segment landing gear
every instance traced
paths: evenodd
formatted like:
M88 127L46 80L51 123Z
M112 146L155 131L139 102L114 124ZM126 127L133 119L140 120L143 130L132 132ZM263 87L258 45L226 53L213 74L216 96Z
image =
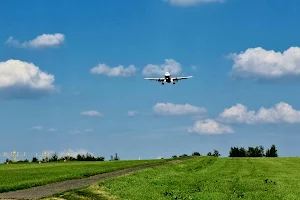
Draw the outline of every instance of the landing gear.
M172 83L175 84L175 82Z
M163 81L162 84L163 85L164 85Z

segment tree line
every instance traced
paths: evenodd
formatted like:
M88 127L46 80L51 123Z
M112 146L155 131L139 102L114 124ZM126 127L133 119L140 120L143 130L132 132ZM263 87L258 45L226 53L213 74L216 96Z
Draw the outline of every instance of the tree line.
M205 155L209 156L212 156L217 157L221 156L221 155L218 150L214 149L213 153L211 152L209 152ZM172 158L176 158L180 157L179 158L183 157L187 157L189 155L185 154L183 154L179 156L173 155ZM198 152L194 152L190 155L193 156L203 156Z
M95 157L93 156L89 153L83 154L79 154L75 157L71 156L66 156L58 157L57 153L55 153L50 157L46 157L39 159L38 158L34 156L31 161L32 163L43 162L59 162L64 161L62 162L71 161L104 161L105 159L106 158L101 156L99 157ZM111 159L108 161L115 161L120 160L120 157L115 152L115 156L111 156ZM26 163L30 161L27 159L23 160L20 160L16 162L18 163ZM5 163L13 163L13 161L9 159L6 159Z
M276 146L273 144L271 147L264 152L264 148L262 145L254 147L249 146L247 150L243 147L231 147L230 151L229 152L229 156L227 157L278 157ZM214 149L213 153L211 152L209 152L205 155L208 156L212 156L217 157L221 156L221 155L218 150ZM172 158L183 157L189 156L187 154L183 154L179 156L173 155ZM194 152L190 155L193 156L203 156L198 152Z
M278 157L278 156L277 150L274 144L270 147L270 148L265 151L267 152L264 152L264 148L262 145L254 147L248 147L247 151L244 147L231 147L229 154L229 157Z

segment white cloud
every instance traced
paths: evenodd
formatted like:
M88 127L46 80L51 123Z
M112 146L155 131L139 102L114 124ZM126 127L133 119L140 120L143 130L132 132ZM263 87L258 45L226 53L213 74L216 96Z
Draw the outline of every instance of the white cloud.
M48 95L59 90L53 85L54 80L54 76L45 72L41 71L38 66L36 66L32 63L30 63L18 60L8 60L4 62L0 62L0 97L5 98L19 98Z
M54 128L49 128L48 131L52 132L56 132L58 130Z
M93 129L86 129L82 130L73 130L69 132L72 134L80 134L84 133L93 132Z
M219 115L218 120L223 122L226 123L243 123L247 124L270 123L300 123L300 110L296 110L290 105L286 103L282 102L279 103L274 106L276 107L268 108L261 107L257 112L252 110L248 111L247 107L241 104L236 104L236 105L231 107L231 108L226 109Z
M166 2L172 5L181 6L192 6L202 3L206 3L219 2L223 2L226 0L163 0Z
M102 114L100 112L93 110L89 111L84 111L80 113L81 115L90 116L102 116Z
M16 47L23 48L38 48L55 47L63 43L65 39L65 35L60 33L56 33L54 34L43 34L39 36L38 35L35 39L28 41L26 41L22 43L17 40L15 40L12 36L7 39L6 44Z
M77 157L78 154L82 155L86 155L88 153L92 155L93 157L93 154L89 152L87 151L89 150L83 149L76 150L68 149L63 151L62 151L58 153L58 157L63 157L68 156L68 155L73 157Z
M181 68L180 63L179 63L172 59L165 59L165 63L161 65L157 65L149 64L144 68L142 72L144 76L148 76L155 75L162 76L164 75L166 71L171 71L169 72L173 75L176 75L180 73L181 72Z
M197 68L196 66L192 66L191 69L195 71Z
M42 130L42 126L34 126L30 128L33 130Z
M223 122L230 123L234 122L241 123L252 124L256 122L256 120L255 111L248 111L246 106L245 106L241 104L236 104L236 105L224 110L219 116L218 120L219 120Z
M104 64L100 64L97 66L92 68L90 71L92 74L101 75L101 74L103 75L117 77L127 77L131 76L135 74L137 70L134 65L131 65L128 67L127 68L121 65L120 65L116 67L109 67L108 65Z
M245 51L238 54L236 53L230 54L228 57L234 61L234 64L232 68L232 75L237 77L248 78L257 78L272 79L279 78L287 76L300 76L300 47L291 47L282 53L280 52L276 52L272 50L266 50L260 47L256 48L250 48Z
M129 116L135 116L139 114L139 112L137 111L128 111L127 114Z
M203 120L200 120L196 121L193 127L188 128L188 132L194 133L193 132L201 134L217 134L230 133L234 133L234 132L230 126L222 124L212 119L207 119Z
M158 104L154 105L153 110L156 114L163 115L181 115L194 114L205 113L206 111L206 109L202 107L198 107L188 104L182 104L164 103L156 103Z

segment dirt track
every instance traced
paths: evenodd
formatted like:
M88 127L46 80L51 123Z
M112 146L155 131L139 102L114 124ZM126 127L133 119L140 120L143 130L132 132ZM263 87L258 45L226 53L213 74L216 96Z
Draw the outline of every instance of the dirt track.
M152 164L121 170L106 173L97 175L91 176L87 178L68 180L60 182L52 183L27 189L15 191L8 192L4 193L0 193L0 199L4 199L8 200L13 199L39 199L44 197L48 197L58 193L63 192L68 190L81 188L101 181L108 178L112 178L123 175L128 173L137 171L152 167L164 165L169 164L176 162L180 162L182 160L174 160L172 161Z

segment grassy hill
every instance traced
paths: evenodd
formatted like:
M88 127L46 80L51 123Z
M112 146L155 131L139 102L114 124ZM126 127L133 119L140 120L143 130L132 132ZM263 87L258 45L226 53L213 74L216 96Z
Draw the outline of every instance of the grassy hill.
M61 195L59 199L78 199L85 196L85 199L129 199L133 200L148 199L212 199L216 200L233 199L267 199L271 200L280 199L300 199L300 158L226 158L204 157L197 158L188 160L175 164L148 169L120 177L103 181L97 185L92 186L84 189L67 192Z
M35 163L1 164L0 167L0 192L12 191L15 190L28 188L40 185L44 185L48 183L56 182L64 180L85 177L97 174L128 168L154 163L160 162L164 162L167 160L129 160L127 161L95 161L97 162L89 161L78 161L70 162L40 163L42 164Z

